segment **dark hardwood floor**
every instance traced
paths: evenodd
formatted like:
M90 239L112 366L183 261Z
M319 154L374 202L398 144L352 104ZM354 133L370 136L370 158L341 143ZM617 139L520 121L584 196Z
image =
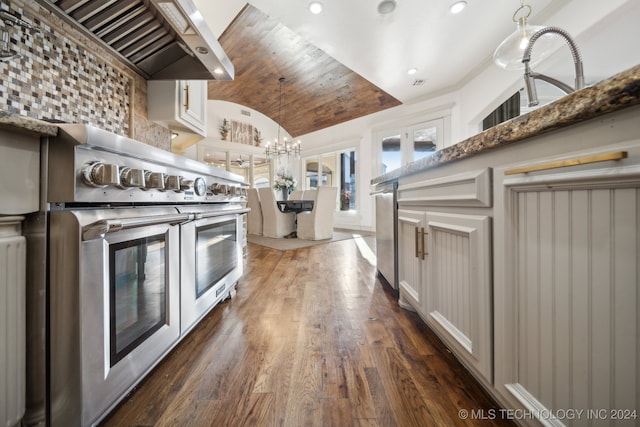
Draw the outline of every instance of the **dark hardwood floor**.
M121 404L104 422L104 426L424 426L512 425L508 421L460 419L459 410L487 410L498 407L417 316L398 307L392 291L376 277L376 268L361 255L354 239L285 252L250 244L245 274L238 284L236 297L217 306Z

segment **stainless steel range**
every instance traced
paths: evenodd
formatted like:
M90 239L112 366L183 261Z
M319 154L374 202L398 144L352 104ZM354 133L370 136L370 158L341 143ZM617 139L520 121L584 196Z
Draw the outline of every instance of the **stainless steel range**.
M49 237L48 241L49 271L49 371L48 411L51 426L84 426L98 423L216 303L235 293L235 285L242 273L242 214L246 212L246 185L239 176L93 127L82 125L61 125L59 136L49 143L48 166Z

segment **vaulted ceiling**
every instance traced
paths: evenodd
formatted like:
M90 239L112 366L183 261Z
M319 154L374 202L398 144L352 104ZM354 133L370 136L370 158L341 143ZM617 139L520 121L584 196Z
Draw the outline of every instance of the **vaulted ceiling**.
M381 0L321 0L325 10L317 16L308 11L309 0L251 0L250 5L244 0L193 0L236 67L236 80L231 82L210 82L208 98L238 103L258 111L278 122L279 78L285 76L282 126L294 137L401 104L408 105L456 91L484 70L493 68L492 54L500 42L515 30L514 13L524 3L531 6L530 25L557 25L571 32L582 50L587 83L595 82L627 67L619 58L627 58L630 65L637 64L637 55L630 54L626 43L610 43L611 38L600 37L598 31L619 34L619 40L637 40L637 20L639 8L637 0L623 0L617 10L592 27L594 32L572 33L583 14L589 14L578 0L467 0L467 9L454 16L448 9L457 0L395 0L397 5L393 13L382 15L376 9ZM573 70L570 55L561 49L560 61L554 61L552 77L571 83ZM500 70L507 80L514 81L521 77L521 72ZM416 68L415 75L407 75L410 68ZM582 49L584 42L589 42L589 49Z
M246 5L218 39L235 67L235 77L233 81L209 81L208 99L229 101L257 110L279 123L293 137L305 134L398 105L400 101L351 70L277 21L251 5Z

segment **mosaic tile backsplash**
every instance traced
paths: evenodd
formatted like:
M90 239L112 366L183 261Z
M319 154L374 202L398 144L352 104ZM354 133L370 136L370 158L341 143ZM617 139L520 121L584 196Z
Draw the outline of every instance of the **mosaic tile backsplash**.
M170 132L165 128L147 120L146 105L146 81L107 50L44 8L32 1L13 0L0 2L0 8L38 27L40 32L29 31L18 26L10 26L0 22L0 30L9 34L9 50L22 56L0 64L0 109L11 113L38 119L88 124L165 149L170 151Z

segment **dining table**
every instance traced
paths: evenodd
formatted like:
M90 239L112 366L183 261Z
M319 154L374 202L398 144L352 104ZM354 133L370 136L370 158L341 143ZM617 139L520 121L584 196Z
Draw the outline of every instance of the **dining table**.
M296 227L297 229L297 214L301 212L308 211L312 211L314 204L314 200L299 200L291 199L289 200L284 200L276 201L278 208L281 212L286 213L293 212L295 216ZM297 238L297 231L295 230L283 238Z

